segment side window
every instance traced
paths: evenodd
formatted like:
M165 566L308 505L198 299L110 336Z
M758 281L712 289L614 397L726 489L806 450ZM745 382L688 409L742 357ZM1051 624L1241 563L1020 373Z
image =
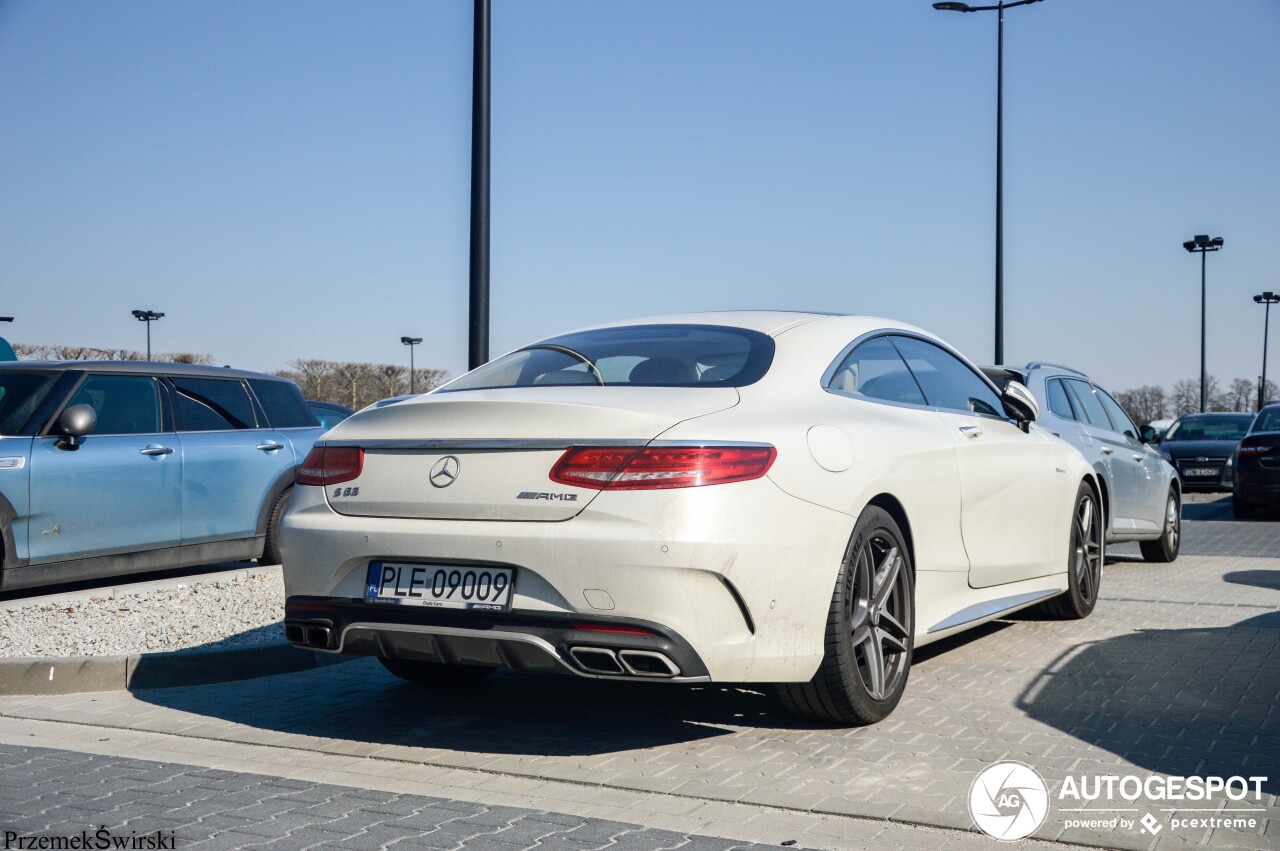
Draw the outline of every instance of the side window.
M1054 415L1067 420L1073 420L1077 419L1066 390L1060 379L1052 379L1047 382L1047 393L1049 409Z
M211 379L180 377L172 377L172 381L177 391L176 402L182 431L210 431L248 429L256 427L252 404L242 383L237 379Z
M1101 401L1114 426L1114 430L1122 433L1134 440L1139 440L1138 430L1124 409L1108 394L1100 388L1095 388L1097 396Z
M98 415L93 434L98 435L124 435L157 433L162 431L159 388L157 379L149 376L117 375L91 375L83 382L67 405L90 404Z
M249 383L266 413L268 419L272 428L289 428L318 427L318 421L309 407L305 404L299 388L290 382L261 379L249 379Z
M888 337L879 337L862 344L847 356L837 369L827 386L832 390L879 400L902 403L925 405L926 401L918 385Z
M1084 381L1075 379L1069 379L1065 381L1071 390L1078 409L1082 411L1086 422L1099 428L1110 430L1114 430L1101 403L1093 391L1091 385Z
M929 404L946 409L966 411L1003 418L1003 406L995 391L971 368L942 348L915 338L894 336L893 340L921 388Z

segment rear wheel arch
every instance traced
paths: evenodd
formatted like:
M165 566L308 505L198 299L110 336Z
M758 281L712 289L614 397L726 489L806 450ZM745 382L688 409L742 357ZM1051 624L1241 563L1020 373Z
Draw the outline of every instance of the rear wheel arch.
M1105 476L1094 469L1091 474L1084 479L1090 484L1096 496L1100 501L1103 515L1106 519L1105 531L1110 534L1113 518L1111 500Z
M898 526L908 550L912 572L918 571L912 529L905 509L897 498L886 492L874 497L866 504L880 508L890 515Z

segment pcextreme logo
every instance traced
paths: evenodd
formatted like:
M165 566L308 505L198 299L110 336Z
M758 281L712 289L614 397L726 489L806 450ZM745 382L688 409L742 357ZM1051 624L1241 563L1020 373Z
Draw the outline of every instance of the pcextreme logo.
M999 840L1014 841L1027 837L1036 831L1045 820L1049 806L1048 786L1038 772L1023 763L1007 761L993 764L980 772L974 780L969 793L969 812L975 823L982 831Z

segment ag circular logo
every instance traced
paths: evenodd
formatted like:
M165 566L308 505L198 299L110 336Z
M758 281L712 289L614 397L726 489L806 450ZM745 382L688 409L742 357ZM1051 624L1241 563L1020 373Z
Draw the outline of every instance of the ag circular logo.
M972 783L969 795L969 811L976 825L987 834L999 840L1012 841L1024 838L1032 834L1044 823L1049 807L1049 797L1046 783L1037 771L1022 763L1007 761L994 764L981 771Z

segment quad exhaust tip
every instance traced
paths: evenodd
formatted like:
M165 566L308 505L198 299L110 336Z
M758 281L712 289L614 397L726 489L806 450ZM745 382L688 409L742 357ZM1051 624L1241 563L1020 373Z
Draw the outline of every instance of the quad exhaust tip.
M581 668L593 674L609 676L632 676L652 678L672 678L680 675L680 669L665 655L656 651L624 649L616 652L607 648L578 646L570 649L569 654Z
M330 648L332 631L328 626L297 623L286 623L285 628L285 638L293 644L324 649Z

